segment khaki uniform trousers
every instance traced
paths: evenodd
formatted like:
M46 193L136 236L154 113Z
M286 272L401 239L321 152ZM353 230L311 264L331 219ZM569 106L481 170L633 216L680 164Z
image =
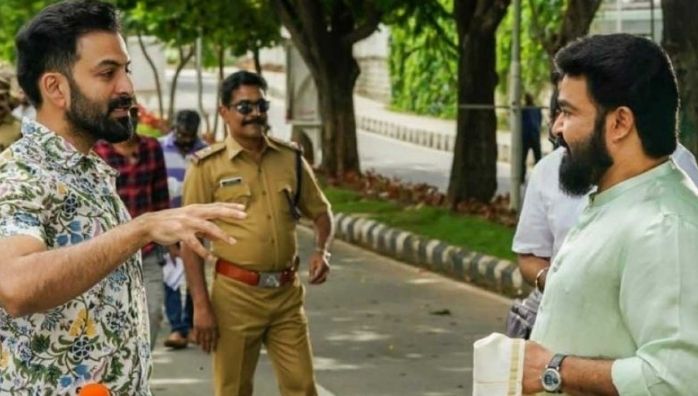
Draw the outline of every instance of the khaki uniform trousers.
M253 394L253 379L262 343L264 343L275 371L281 395L286 396L317 396L312 363L312 354L308 331L307 319L304 312L303 305L305 290L297 277L293 284L273 289L261 288L238 282L216 273L213 284L211 297L213 309L217 319L219 338L213 358L215 396L248 396Z

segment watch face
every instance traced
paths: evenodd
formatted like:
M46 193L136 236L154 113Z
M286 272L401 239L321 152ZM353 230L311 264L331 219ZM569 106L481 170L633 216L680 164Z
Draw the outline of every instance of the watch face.
M560 390L561 386L561 377L558 371L554 369L548 368L544 372L541 378L542 385L545 391L551 392L555 392Z

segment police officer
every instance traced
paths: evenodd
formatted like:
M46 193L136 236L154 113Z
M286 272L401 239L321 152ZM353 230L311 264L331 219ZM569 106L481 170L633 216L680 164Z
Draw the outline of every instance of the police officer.
M245 205L248 217L237 224L217 223L238 242L233 250L219 242L212 242L212 258L215 262L215 274L210 299L207 292L202 260L185 247L182 252L188 282L194 303L194 327L197 341L206 352L214 351L214 380L215 394L221 396L252 395L253 376L263 342L274 366L282 395L316 395L307 322L303 307L304 289L297 275L298 263L295 228L301 214L313 221L315 228L315 249L309 260L309 282L316 285L325 282L330 268L328 247L332 236L332 218L329 204L319 188L311 169L294 145L266 136L269 101L265 98L266 82L261 76L242 70L227 77L221 86L219 111L230 131L225 141L208 147L196 153L185 178L183 196L183 205L208 202L235 202Z
M21 137L21 130L20 123L12 116L11 95L10 90L11 86L8 78L4 76L0 76L0 152L4 150Z

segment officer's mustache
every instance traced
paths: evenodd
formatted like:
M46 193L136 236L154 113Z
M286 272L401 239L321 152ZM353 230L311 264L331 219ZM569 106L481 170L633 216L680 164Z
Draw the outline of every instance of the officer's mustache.
M244 126L251 124L256 124L262 126L267 126L267 122L266 117L256 117L248 120L244 120L242 124Z

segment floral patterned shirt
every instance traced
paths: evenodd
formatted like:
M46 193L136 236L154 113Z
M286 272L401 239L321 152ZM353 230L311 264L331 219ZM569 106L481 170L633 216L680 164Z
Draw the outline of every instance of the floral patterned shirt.
M107 386L113 395L150 395L148 384L151 366L147 319L140 253L137 253L85 293L62 305L44 312L11 319L4 309L0 308L0 395L74 395L81 386L90 383L101 383ZM39 239L50 249L73 245L94 237L130 219L128 212L117 194L115 184L116 173L93 152L85 155L76 150L72 145L39 123L26 119L21 129L24 137L0 155L0 238L18 235L28 235Z

